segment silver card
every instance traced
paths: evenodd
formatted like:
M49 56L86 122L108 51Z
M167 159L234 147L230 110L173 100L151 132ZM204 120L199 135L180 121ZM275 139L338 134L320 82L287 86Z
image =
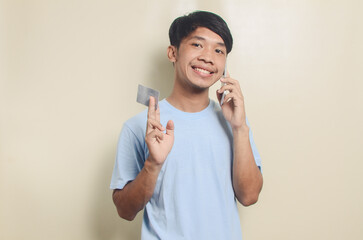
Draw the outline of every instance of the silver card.
M143 104L147 106L149 106L149 100L150 96L153 96L155 99L156 100L155 109L157 109L159 97L159 92L156 90L143 86L139 84L138 86L137 101L139 103Z

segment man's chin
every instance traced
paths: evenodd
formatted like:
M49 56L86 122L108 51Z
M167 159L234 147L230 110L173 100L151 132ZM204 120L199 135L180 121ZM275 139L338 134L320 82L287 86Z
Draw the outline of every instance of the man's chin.
M194 92L203 92L209 90L209 87L210 89L211 85L200 85L192 84L191 86Z
M188 87L192 92L197 93L201 93L209 90L210 87L215 84L216 81L212 81L212 79L204 80L199 79L196 79L187 81L186 82Z

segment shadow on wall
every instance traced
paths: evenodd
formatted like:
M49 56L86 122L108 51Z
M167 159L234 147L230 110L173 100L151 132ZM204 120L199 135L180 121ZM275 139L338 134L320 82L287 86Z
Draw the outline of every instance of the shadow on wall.
M121 219L118 215L112 200L112 192L109 188L114 162L116 151L116 141L113 146L108 146L103 155L99 157L100 167L98 171L98 174L95 179L94 188L98 190L92 201L95 203L90 215L93 219L89 221L92 223L91 229L92 228L94 239L101 240L109 240L113 239L124 240L134 240L141 238L141 230L143 211L139 212L136 218L131 222ZM159 90L160 94L160 100L168 96L172 89L174 72L172 64L168 60L166 56L166 50L159 50L152 57L152 62L155 66L149 74L150 77L148 86Z
M106 152L104 152L103 156L99 157L100 167L98 171L98 174L95 179L94 188L99 190L97 190L93 200L94 206L90 211L93 213L89 216L94 218L90 221L92 225L91 228L93 239L102 240L110 240L114 239L123 240L127 240L140 239L141 237L142 212L139 212L136 218L131 222L122 219L118 216L116 208L113 203L112 198L112 191L109 187L113 168L116 150L115 148L116 144L109 147Z
M174 77L174 68L172 64L168 59L166 53L166 48L158 48L156 50L151 58L151 62L155 65L152 69L149 74L150 78L149 80L150 82L150 87L157 89L160 93L159 101L160 100L169 96L171 92L173 87Z

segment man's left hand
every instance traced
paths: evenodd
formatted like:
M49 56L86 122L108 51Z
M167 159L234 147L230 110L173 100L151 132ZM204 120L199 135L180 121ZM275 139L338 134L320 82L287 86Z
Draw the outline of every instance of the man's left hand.
M221 105L222 111L225 118L231 125L232 129L236 130L243 127L247 126L246 123L246 119L244 102L244 98L238 81L231 78L228 74L227 77L222 77L221 82L226 84L220 88L217 92L217 97ZM221 101L222 95L224 91L229 91L229 93L225 95L224 99L222 104Z

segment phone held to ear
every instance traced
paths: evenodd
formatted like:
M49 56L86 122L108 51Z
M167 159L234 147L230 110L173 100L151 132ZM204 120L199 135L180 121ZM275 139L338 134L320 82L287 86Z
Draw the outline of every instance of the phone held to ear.
M220 103L221 107L223 104L223 102L225 97L228 93L227 89L226 91L223 92ZM223 74L223 78L225 78L227 74L227 64L226 62L225 67ZM226 86L226 83L222 83L221 86L222 88L225 84Z

